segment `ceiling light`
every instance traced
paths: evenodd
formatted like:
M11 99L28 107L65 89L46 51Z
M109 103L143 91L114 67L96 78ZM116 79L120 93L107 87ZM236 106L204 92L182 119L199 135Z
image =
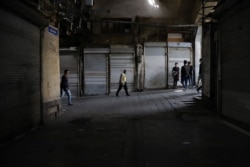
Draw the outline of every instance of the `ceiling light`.
M210 12L210 13L214 13L215 11L215 9L211 9Z
M156 4L155 0L148 0L148 3L152 6L156 8L159 8L159 6L160 5Z

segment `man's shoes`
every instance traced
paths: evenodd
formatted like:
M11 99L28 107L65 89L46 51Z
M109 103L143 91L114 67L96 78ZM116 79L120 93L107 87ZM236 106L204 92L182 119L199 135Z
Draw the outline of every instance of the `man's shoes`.
M71 106L74 104L70 103L67 105Z
M119 96L116 92L116 96L118 97Z
M130 96L130 94L126 94L126 96Z

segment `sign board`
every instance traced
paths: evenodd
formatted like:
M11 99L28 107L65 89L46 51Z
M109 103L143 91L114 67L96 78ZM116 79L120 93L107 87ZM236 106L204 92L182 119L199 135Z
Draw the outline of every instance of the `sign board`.
M58 35L58 29L50 26L48 28L48 32L56 36Z

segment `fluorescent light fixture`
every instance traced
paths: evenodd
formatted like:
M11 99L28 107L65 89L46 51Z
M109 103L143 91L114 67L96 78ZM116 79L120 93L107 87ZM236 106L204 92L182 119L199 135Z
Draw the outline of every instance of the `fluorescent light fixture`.
M215 11L215 9L211 9L210 12L210 13L214 13Z
M152 7L154 3L154 0L148 0L149 3Z
M152 6L156 8L159 8L159 6L160 5L156 4L155 0L148 0L148 3Z

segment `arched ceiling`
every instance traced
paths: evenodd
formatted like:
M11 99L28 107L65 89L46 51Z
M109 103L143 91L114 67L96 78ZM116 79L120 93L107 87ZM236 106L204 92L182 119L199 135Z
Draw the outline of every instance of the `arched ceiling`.
M161 32L170 33L180 33L189 40L194 39L198 24L200 24L204 14L205 16L209 14L214 5L217 0L38 0L19 0L37 9L51 20L51 24L59 25L60 29L60 37L74 35L78 36L79 33L84 36L84 39L89 39L86 37L90 36L91 26L95 24L95 22L101 22L101 25L105 25L105 22L110 22L116 24L136 25L135 28L140 27L140 37L145 38L161 34ZM201 9L203 3L204 5L204 10ZM91 2L88 6L86 2Z
M156 23L158 18L161 22L165 18L165 24L171 25L194 24L196 16L200 8L201 0L94 0L93 13L93 17L98 18L129 18L134 19L135 17L156 19L155 20ZM159 6L151 6L152 2Z

